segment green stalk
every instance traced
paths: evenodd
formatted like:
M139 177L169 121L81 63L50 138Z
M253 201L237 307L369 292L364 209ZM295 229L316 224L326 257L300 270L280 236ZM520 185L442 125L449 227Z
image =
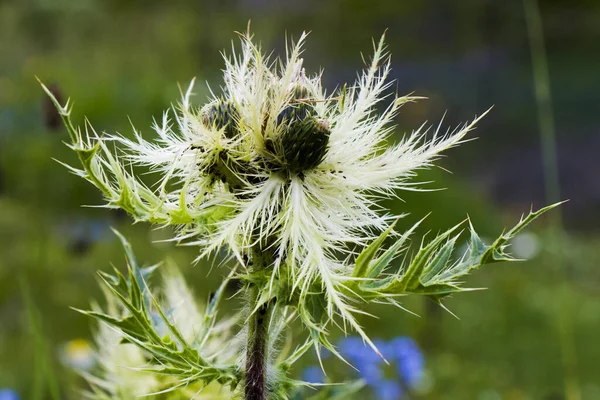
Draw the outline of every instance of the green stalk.
M538 0L524 0L524 7L530 47L539 125L546 200L550 203L554 203L560 200L560 186L557 153L557 144L550 86L549 70L545 47L542 20ZM556 328L558 332L565 376L565 398L569 400L578 400L582 397L577 376L577 358L571 320L571 312L567 309L568 305L563 303L562 299L569 294L566 286L567 278L567 272L563 264L561 250L558 246L560 242L559 237L563 229L563 224L560 209L553 213L550 242L558 247L552 259L557 268L561 285L555 306L554 313Z
M26 269L20 269L18 279L27 319L28 328L33 344L34 351L33 366L34 375L31 391L31 399L37 399L48 398L54 400L60 400L61 396L60 387L53 363L51 351L51 341L44 333L42 316L39 309L36 305L27 274ZM47 249L48 235L47 228L48 224L46 220L42 220L40 225L39 234L39 240L35 264L40 268L48 267L47 262Z
M44 397L42 393L44 385L46 383L49 393L49 397L53 400L59 400L61 397L58 382L54 372L51 358L49 354L48 343L43 334L41 324L41 319L39 311L35 305L28 281L23 271L19 276L19 283L25 306L29 327L34 343L35 353L33 366L34 372L34 381L32 398L36 399L40 399Z
M544 177L546 200L552 204L560 201L560 192L557 153L556 136L550 84L548 63L546 54L541 15L537 0L524 0L525 15L531 54L538 117L539 123ZM559 227L562 223L560 209L551 214L559 220L555 222Z

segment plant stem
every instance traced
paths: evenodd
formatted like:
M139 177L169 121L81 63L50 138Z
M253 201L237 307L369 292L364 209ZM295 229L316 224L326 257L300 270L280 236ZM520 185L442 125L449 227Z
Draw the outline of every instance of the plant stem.
M531 54L534 83L539 125L546 200L552 203L560 202L560 188L557 149L557 143L551 94L548 62L546 54L541 14L537 0L524 0L525 15ZM555 223L559 228L562 224L561 217L561 210L557 210L551 214L555 219Z
M246 353L245 378L245 400L267 400L267 379L266 375L267 369L268 353L269 323L273 307L271 306L269 301L265 302L261 297L261 293L259 285L254 282L249 282L249 301L251 314L248 321L248 333ZM251 253L251 261L250 270L256 272L266 268L273 264L273 255L272 250L269 250L268 240L259 243L252 248Z
M538 0L524 0L523 2L530 46L536 99L538 111L546 200L551 203L557 202L560 198L560 186L556 136L551 94L549 69L545 46L541 12ZM569 295L567 286L570 270L564 263L564 254L560 244L560 239L563 229L563 224L560 209L553 213L553 217L549 240L555 250L551 259L560 275L557 279L561 283L558 289L562 296L556 296L554 315L560 343L564 373L565 398L569 400L580 400L581 394L578 373L578 366L575 340L573 332L572 309L568 302L564 301Z
M246 353L245 396L245 400L266 400L267 396L266 383L267 355L268 332L270 313L270 308L268 304L263 304L250 316L248 330L248 337ZM254 284L250 289L251 305L255 307L259 298L259 290Z

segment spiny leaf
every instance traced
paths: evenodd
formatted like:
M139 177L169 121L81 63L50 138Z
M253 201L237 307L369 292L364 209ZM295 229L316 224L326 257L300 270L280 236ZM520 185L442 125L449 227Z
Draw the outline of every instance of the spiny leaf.
M543 208L535 212L531 211L526 217L522 217L517 225L507 232L501 235L489 246L485 245L481 240L471 225L471 238L469 244L469 253L454 265L449 267L432 277L426 284L442 283L440 282L449 283L454 282L459 278L484 265L505 261L516 261L511 256L505 253L505 248L508 242L512 239L529 224L544 213L563 203L561 202Z
M420 276L420 281L425 284L433 277L445 268L448 264L451 256L454 250L455 244L458 237L457 235L446 242L437 252L437 253L431 262L425 269L421 277Z
M414 289L419 285L421 276L426 267L440 244L444 241L455 231L459 228L461 224L459 224L437 237L425 247L421 248L407 269L402 275L400 279L395 282L389 290L396 293L400 293L404 292L408 289Z
M368 269L366 275L367 278L375 278L379 276L385 269L388 265L397 255L408 238L421 223L425 219L422 219L415 224L406 232L388 249L378 258L368 266Z
M385 231L366 248L360 253L356 260L353 272L351 277L363 277L367 276L369 264L383 244L386 238L393 229L397 221L397 220L389 226Z
M151 294L146 282L147 278L154 268L141 268L137 262L130 245L123 236L116 232L124 246L128 263L128 272L126 276L116 269L113 274L100 273L100 277L109 290L108 293L114 296L128 312L125 317L117 317L97 311L80 311L83 313L99 320L117 329L122 333L124 341L131 343L141 348L151 356L150 363L147 369L152 372L172 375L182 382L192 383L198 381L208 384L215 380L235 387L241 378L236 365L216 365L203 357L197 348L189 344L175 325L169 319L161 306ZM214 322L215 309L214 303L209 315L209 321ZM159 333L158 328L158 323L166 328L166 332ZM203 334L208 335L212 326L211 324ZM218 296L222 297L222 287Z

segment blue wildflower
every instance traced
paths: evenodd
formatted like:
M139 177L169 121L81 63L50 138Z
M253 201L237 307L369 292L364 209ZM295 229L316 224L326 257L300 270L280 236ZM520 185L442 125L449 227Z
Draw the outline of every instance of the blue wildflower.
M403 388L415 388L423 378L424 358L415 341L407 337L397 337L390 341L374 340L375 345L388 362L396 364L395 377L386 376L384 369L385 364L382 358L378 355L358 337L348 337L341 340L338 344L339 352L354 366L358 369L360 378L370 387L380 400L396 400L402 398Z
M390 342L393 358L396 362L398 371L401 377L409 387L414 387L422 380L424 367L424 358L417 345L413 339L406 337L397 337Z
M321 368L316 366L312 366L304 369L302 375L302 380L309 383L324 383L325 377L325 376Z
M14 391L10 389L0 389L0 400L20 400L20 396Z
M392 380L383 380L378 382L376 386L372 387L378 399L383 400L396 400L401 398L403 393L401 385L399 382Z
M375 385L379 383L384 377L383 371L381 369L379 364L373 363L368 363L358 364L355 365L359 372L361 377L367 385Z
M380 357L368 347L366 345L362 339L358 337L351 336L343 339L338 343L338 348L341 355L348 359L353 364L358 364L354 366L381 362L382 361ZM380 344L380 341L375 341L376 346Z

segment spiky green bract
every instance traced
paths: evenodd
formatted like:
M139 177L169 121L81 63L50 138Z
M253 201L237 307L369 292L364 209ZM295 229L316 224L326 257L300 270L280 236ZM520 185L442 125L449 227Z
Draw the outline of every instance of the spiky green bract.
M210 384L218 384L224 396L202 397L198 398L229 398L227 394L235 390L242 376L236 362L239 345L227 332L233 325L229 322L216 324L216 311L228 280L224 281L212 297L203 314L199 312L181 277L172 270L165 275L166 285L163 294L167 302L168 310L154 297L147 284L147 279L154 267L140 268L127 241L119 234L126 251L127 275L115 270L113 274L100 273L100 277L107 290L109 311L80 311L103 322L111 329L99 338L99 355L104 369L114 375L103 373L96 377L88 376L97 398L128 399L128 395L150 395L154 392L169 392L184 389L191 398L190 387L195 387L198 393ZM123 368L127 380L120 379L113 371L117 368ZM106 339L112 332L116 333L116 340ZM127 365L115 365L120 361ZM137 352L127 346L138 348ZM152 391L144 394L143 389ZM121 346L118 350L110 347Z
M94 131L90 124L86 122L85 133L79 128L75 128L71 120L71 108L69 99L63 107L49 89L42 84L43 88L55 105L64 122L70 136L71 142L67 144L77 155L81 164L81 169L60 162L74 174L87 180L99 189L103 194L107 202L106 208L121 208L131 215L135 221L143 221L161 225L179 225L198 224L208 227L225 217L231 211L229 206L214 205L207 208L198 208L190 207L184 200L176 206L165 198L165 187L172 174L167 174L159 189L158 193L147 187L124 166L122 162L109 148L114 138L103 138ZM187 189L183 188L180 194L181 200L185 199ZM214 158L219 158L217 153Z

